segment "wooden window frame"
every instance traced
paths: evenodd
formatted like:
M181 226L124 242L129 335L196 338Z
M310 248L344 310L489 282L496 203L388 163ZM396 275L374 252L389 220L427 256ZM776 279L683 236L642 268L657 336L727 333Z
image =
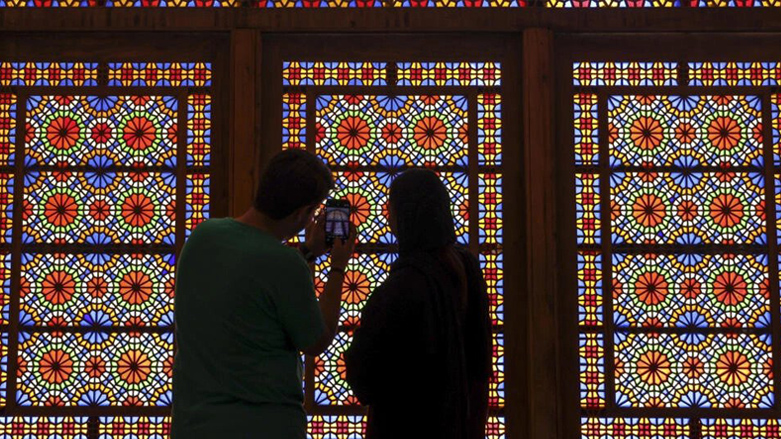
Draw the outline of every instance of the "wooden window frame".
M396 35L391 39L376 35L294 35L263 35L262 81L263 87L261 129L262 142L261 163L282 148L282 62L287 61L358 61L399 62L454 61L499 62L502 67L502 87L485 87L489 89L498 89L502 97L502 121L519 117L515 109L519 107L520 85L518 81L507 81L505 65L518 65L520 55L520 34L479 36L448 36L427 34L423 35ZM314 100L318 93L379 93L403 94L416 93L440 95L472 95L476 103L476 95L483 91L483 87L421 86L390 86L307 86L307 149L314 153ZM478 197L477 176L490 166L477 166L476 108L469 107L470 135L469 182L470 221L469 225L470 249L476 253L480 251L478 240ZM510 126L504 123L502 136L503 158L502 165L495 167L504 174L519 175L519 161L513 158L514 152L508 152L508 146L520 143L518 125ZM354 415L365 414L365 407L316 405L312 385L306 385L305 405L309 415ZM504 297L505 315L512 315L517 306L519 288L505 278L504 285ZM505 401L507 390L507 346L509 333L505 322L501 330L505 340ZM517 198L517 187L504 183L503 200ZM313 383L313 359L307 356L305 381L309 384ZM490 409L493 416L506 416L508 408ZM505 249L504 260L515 259L517 255L509 255Z
M8 90L18 89L21 97L44 93L115 95L127 95L159 92L172 94L179 98L180 106L178 124L179 136L177 168L171 170L179 176L188 168L185 159L187 98L189 92L204 89L195 87L126 87L106 86L106 65L110 62L208 62L212 64L212 84L209 88L213 105L211 162L207 171L211 178L210 214L216 216L226 215L229 203L226 166L229 151L213 147L227 144L228 111L225 111L228 93L223 90L227 87L228 56L220 52L220 44L228 44L226 36L199 37L183 34L173 34L164 46L159 43L159 36L151 34L139 35L108 33L88 33L80 35L59 35L29 34L21 36L9 35L0 36L0 58L4 62L98 62L98 86L72 87L11 86ZM18 342L14 339L19 331L18 322L12 321L18 307L19 276L18 259L14 259L11 283L11 315L8 352L9 363L8 386L9 398L5 407L0 408L0 416L89 416L89 423L97 428L98 416L166 416L170 414L170 407L129 407L118 406L68 407L18 406L14 394L16 378L14 366ZM22 196L23 154L24 131L22 109L18 109L15 175L17 179L13 203L18 207ZM177 196L177 245L170 250L178 255L184 240L185 185L183 177L178 177ZM116 251L147 253L152 246L130 247L116 244ZM10 244L13 255L20 254L23 245L19 239ZM15 209L14 227L21 225L21 209ZM116 333L127 332L124 327L113 327L106 332ZM34 249L52 249L54 245L35 245ZM69 247L68 252L78 251L85 246ZM64 332L84 332L81 327ZM141 332L155 332L155 327ZM52 329L42 328L41 333ZM0 87L0 91L5 92L6 87Z
M577 91L573 85L572 66L575 61L662 61L677 62L680 68L690 62L714 61L719 62L775 61L781 58L781 36L777 34L667 33L627 35L591 34L587 35L563 34L556 38L556 84L557 126L564 127L556 132L555 159L557 174L563 176L556 181L559 198L557 203L558 261L562 274L556 300L558 317L560 384L559 404L561 437L573 438L580 434L580 417L584 415L599 417L725 418L743 418L776 419L781 417L778 386L774 389L775 403L772 409L731 409L683 408L655 409L647 408L625 409L612 408L590 411L580 409L579 383L577 285L575 210L575 182L573 108L573 97ZM638 87L621 87L629 93L671 94L686 92L691 94L701 90L703 94L718 93L741 95L770 93L774 87L701 87L679 84L678 86ZM770 267L768 279L771 284L771 313L775 322L779 319L776 267ZM772 330L773 345L771 351L775 360L779 347L778 323L774 323ZM699 439L699 424L692 422L691 439ZM769 217L767 231L768 241L774 238ZM605 234L604 229L601 240L609 242L611 234ZM771 252L778 246L772 241L766 251ZM763 121L765 134L769 134L767 121ZM763 101L763 115L770 110ZM608 285L611 280L603 276L603 285ZM606 337L605 346L613 342ZM774 371L780 366L776 360ZM778 383L778 373L773 380ZM595 93L602 87L594 87ZM759 173L771 172L763 169Z
M555 10L542 8L507 10L450 9L446 10L313 10L79 9L4 8L0 10L0 58L11 61L106 60L171 61L209 58L214 64L214 124L211 204L213 216L238 215L251 204L257 170L281 145L280 94L280 49L285 46L285 59L312 59L314 47L295 46L294 41L316 41L326 33L334 34L327 41L345 43L354 59L374 59L368 48L378 48L402 60L431 57L433 52L450 50L450 44L400 49L396 36L419 42L450 39L465 42L497 38L505 44L503 61L505 315L505 412L508 438L573 439L580 435L575 277L574 176L572 129L572 62L585 60L608 61L706 61L781 61L781 9L734 9ZM57 413L107 417L113 413L100 408L70 408ZM155 416L167 415L167 408L122 409L116 413ZM0 416L50 414L48 409L12 413L5 409ZM348 41L355 37L371 38L365 48Z

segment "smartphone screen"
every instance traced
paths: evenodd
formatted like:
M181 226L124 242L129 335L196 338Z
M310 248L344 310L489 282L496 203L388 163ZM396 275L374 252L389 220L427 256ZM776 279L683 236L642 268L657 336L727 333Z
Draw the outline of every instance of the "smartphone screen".
M330 244L332 243L334 238L338 237L339 238L346 239L349 234L349 226L350 208L348 202L341 202L338 200L334 200L326 205L326 218L325 225L326 237Z

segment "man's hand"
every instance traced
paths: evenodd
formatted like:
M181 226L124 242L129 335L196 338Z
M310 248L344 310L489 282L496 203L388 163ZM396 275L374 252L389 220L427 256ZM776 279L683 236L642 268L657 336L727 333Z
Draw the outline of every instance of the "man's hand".
M349 260L353 254L356 242L357 233L355 225L351 223L350 226L350 231L348 236L345 241L336 238L331 253L331 266L345 269Z
M324 254L327 249L326 245L324 220L325 222L325 209L321 209L319 214L315 218L305 229L305 245L314 256L318 257Z
M331 267L341 269L335 271L331 269L323 292L319 298L319 305L326 325L326 329L319 339L312 345L302 351L308 355L316 356L325 351L332 342L337 332L342 296L342 285L344 281L344 271L350 258L354 251L357 233L355 226L351 224L348 238L343 241L337 238L331 251Z

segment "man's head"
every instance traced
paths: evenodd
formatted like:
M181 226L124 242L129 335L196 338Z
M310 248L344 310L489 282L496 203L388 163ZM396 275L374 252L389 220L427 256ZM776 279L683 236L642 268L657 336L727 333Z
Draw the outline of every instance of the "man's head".
M254 208L270 219L284 224L290 236L295 235L310 222L316 209L327 196L333 185L333 180L329 168L315 156L303 150L297 149L288 149L274 156L261 173L254 202Z

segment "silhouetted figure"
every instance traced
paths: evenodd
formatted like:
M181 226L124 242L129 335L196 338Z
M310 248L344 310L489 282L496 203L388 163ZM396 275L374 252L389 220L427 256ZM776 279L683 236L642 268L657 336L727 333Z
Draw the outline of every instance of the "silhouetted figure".
M177 269L175 305L175 319L178 348L174 361L172 439L306 439L306 415L303 408L301 351L318 356L332 341L337 328L345 266L354 248L355 228L347 241L337 240L332 251L329 280L318 302L315 293L312 275L305 259L311 260L327 251L322 217L313 222L314 212L327 195L332 183L331 171L313 155L299 150L288 150L274 156L261 176L254 205L240 217L207 220L195 229L182 251ZM300 252L282 243L308 225L305 249Z
M346 354L346 379L360 402L369 406L367 439L427 438L460 439L484 439L488 400L488 383L491 372L491 334L487 292L478 261L468 251L454 246L455 234L448 193L444 185L433 172L425 170L409 170L400 175L390 186L389 221L399 245L399 255L384 283L372 293L363 311L360 328L355 331L353 343Z

